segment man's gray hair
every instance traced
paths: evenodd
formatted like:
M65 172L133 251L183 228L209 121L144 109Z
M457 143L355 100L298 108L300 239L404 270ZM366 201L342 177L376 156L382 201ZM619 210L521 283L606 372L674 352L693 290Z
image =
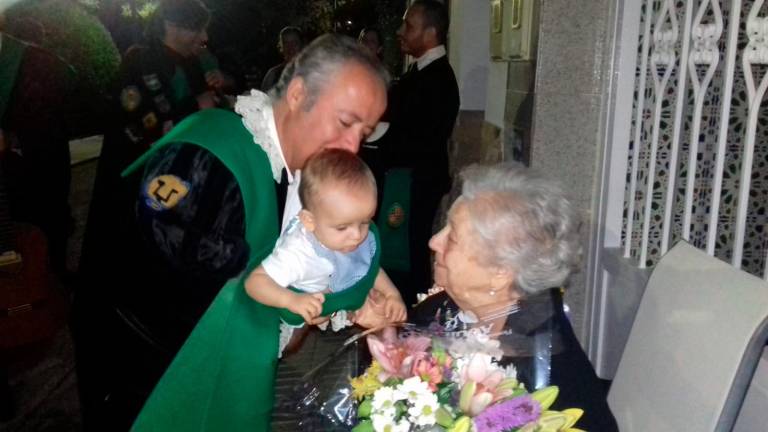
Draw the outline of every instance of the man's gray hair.
M317 38L300 52L285 68L278 82L270 93L274 101L280 99L285 95L289 83L295 78L302 78L309 96L305 110L311 109L319 95L331 79L336 76L339 69L346 64L354 62L368 69L381 80L385 87L389 85L390 75L386 69L352 38L336 34L327 34Z
M464 169L461 174L463 180L462 193L457 201L466 204L471 224L477 236L476 247L481 264L513 270L515 276L515 287L526 293L531 294L547 289L561 286L580 262L582 249L579 237L579 221L571 203L557 184L538 175L518 164L504 163L490 166L473 165Z

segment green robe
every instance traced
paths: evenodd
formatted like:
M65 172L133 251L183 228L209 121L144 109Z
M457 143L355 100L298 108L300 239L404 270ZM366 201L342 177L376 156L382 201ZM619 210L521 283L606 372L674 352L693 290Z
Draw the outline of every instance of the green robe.
M280 319L294 325L303 322L301 317L287 310L268 307L253 300L245 293L244 279L272 250L278 235L278 226L274 183L267 155L253 141L252 135L245 129L239 116L228 111L212 109L196 113L186 119L123 172L124 176L138 169L156 152L169 143L182 142L200 146L213 153L233 173L240 187L245 209L246 238L251 250L247 271L226 283L199 322L149 397L133 426L133 430L225 431L230 430L269 431L274 395L274 380L276 372ZM369 272L360 282L345 291L326 295L322 314L327 315L339 310L354 310L361 307L378 273L380 249L378 246ZM373 226L372 231L379 242L377 229Z

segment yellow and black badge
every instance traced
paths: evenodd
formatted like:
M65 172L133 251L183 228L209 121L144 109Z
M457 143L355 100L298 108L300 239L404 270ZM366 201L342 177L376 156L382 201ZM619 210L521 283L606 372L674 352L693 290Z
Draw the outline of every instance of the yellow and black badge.
M136 110L139 106L142 99L141 94L137 86L126 86L121 92L120 97L121 104L124 110L128 112L132 112Z
M158 119L154 112L150 112L142 118L142 122L145 129L154 129L158 124Z
M387 217L387 223L392 229L399 228L405 221L405 213L404 209L400 203L396 202L395 201L389 209Z
M159 211L166 210L174 207L189 193L189 184L176 176L166 174L153 178L145 183L144 191L145 202L147 206L154 210Z

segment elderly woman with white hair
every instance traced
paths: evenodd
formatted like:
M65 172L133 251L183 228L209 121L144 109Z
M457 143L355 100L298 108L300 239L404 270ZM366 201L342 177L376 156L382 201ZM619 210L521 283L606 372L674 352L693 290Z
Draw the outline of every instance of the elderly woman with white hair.
M446 226L431 238L430 247L435 252L434 273L435 286L443 289L417 305L410 315L411 321L423 325L442 325L446 332L460 332L472 328L480 328L499 341L504 356L501 363L514 363L520 379L530 391L549 385L560 386L560 394L553 409L580 408L586 412L578 424L580 428L592 431L612 431L618 428L606 402L604 389L576 338L563 309L561 288L580 260L581 250L578 233L579 224L571 204L557 185L534 174L524 168L507 164L490 166L472 166L462 172L462 192L450 209Z

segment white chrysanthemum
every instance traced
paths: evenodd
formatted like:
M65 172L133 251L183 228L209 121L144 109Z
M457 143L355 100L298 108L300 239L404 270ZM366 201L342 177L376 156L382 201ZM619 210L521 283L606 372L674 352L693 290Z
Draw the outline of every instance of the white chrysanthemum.
M437 396L432 393L419 395L416 399L411 401L412 405L408 410L409 418L413 423L419 426L430 426L436 423L436 412L439 407Z
M411 424L407 419L402 419L399 421L395 420L394 416L389 416L374 414L371 417L373 427L375 432L407 432L410 430Z
M391 432L394 425L396 424L394 416L385 415L383 414L375 413L370 416L374 430L374 431L379 432Z
M407 432L411 429L411 424L406 418L402 419L396 424L391 428L391 432Z
M404 397L400 391L392 387L385 386L375 390L372 401L372 408L374 412L380 412L388 410L394 410L394 404L399 400L404 399Z
M417 398L423 394L431 394L428 383L421 380L420 376L414 376L403 381L396 389L404 395L406 400L407 399L411 401Z

